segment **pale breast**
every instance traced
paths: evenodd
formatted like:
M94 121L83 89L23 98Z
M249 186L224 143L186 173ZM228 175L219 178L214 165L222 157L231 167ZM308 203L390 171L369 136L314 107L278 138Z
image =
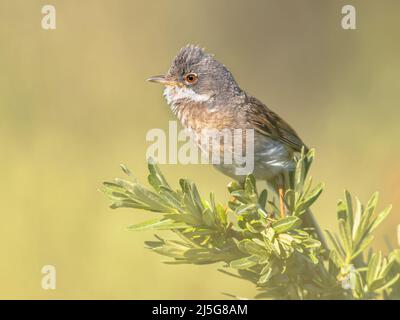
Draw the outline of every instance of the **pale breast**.
M184 127L190 131L194 140L204 152L210 153L211 148L215 148L215 144L207 149L202 143L209 138L210 130L218 130L222 133L224 130L243 129L252 129L251 124L245 121L245 118L239 113L243 110L235 110L235 108L209 108L206 102L208 101L206 95L197 95L192 90L187 91L171 87L167 87L164 92L164 95L173 112L178 118ZM285 144L277 140L255 132L253 144L254 146L254 173L257 179L270 179L279 173L284 170L291 170L293 166L292 153ZM226 165L222 163L222 158L227 151L231 153L237 152L232 145L226 144L222 138L218 146L221 159L221 164L216 167L227 175L239 180L242 178L235 175L235 169L242 164L234 163ZM246 151L246 136L244 133L242 143L242 152Z

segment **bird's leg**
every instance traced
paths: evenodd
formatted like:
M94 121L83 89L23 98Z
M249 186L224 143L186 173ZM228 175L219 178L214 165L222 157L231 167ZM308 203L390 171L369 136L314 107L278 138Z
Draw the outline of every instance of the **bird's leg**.
M283 174L279 174L275 179L275 188L277 189L279 198L280 214L280 215L282 218L286 217L286 211L284 197L285 181L285 177Z
M279 186L278 188L280 204L280 211L281 217L286 217L285 205L284 200L284 190L282 186Z

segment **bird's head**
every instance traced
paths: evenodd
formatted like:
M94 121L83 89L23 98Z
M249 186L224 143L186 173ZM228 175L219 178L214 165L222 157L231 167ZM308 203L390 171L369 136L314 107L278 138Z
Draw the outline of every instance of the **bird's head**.
M236 95L241 92L232 75L223 64L219 62L211 55L205 52L202 48L192 45L188 45L183 47L174 59L170 68L165 75L150 77L148 81L159 83L165 85L165 95L169 104L173 104L179 102L200 102L209 103L228 98L231 95Z

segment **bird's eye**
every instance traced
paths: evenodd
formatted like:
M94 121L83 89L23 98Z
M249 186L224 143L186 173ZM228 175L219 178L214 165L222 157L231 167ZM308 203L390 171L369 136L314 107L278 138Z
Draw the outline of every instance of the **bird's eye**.
M197 81L198 77L197 74L193 73L188 73L185 77L185 81L189 84L193 84Z

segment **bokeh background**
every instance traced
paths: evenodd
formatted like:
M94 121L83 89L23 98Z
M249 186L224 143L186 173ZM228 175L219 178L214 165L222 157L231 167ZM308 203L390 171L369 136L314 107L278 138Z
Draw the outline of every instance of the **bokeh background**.
M125 163L140 180L147 181L145 133L152 128L167 128L172 115L162 97L162 88L143 81L148 76L165 72L178 49L188 43L199 44L217 56L234 74L241 87L259 98L291 123L306 142L317 149L317 159L312 171L315 181L325 181L326 189L314 210L323 228L336 228L335 206L345 187L365 201L375 189L381 192L380 209L392 202L393 212L377 233L374 247L385 250L385 237L395 242L395 226L400 223L399 101L400 95L399 1L351 1L357 11L357 30L343 30L340 25L342 6L349 1L289 0L259 1L127 1L86 0L50 1L0 0L0 7L0 211L0 298L15 298L206 299L223 298L221 291L251 297L255 294L254 286L218 273L216 266L173 266L162 264L164 258L145 249L142 242L153 237L151 232L131 233L124 227L152 216L135 210L110 210L106 198L98 191L102 181L122 175L118 164ZM196 181L203 192L215 191L220 202L229 199L224 187L230 180L209 166L163 165L163 170L172 183L185 175ZM41 287L41 267L48 263L57 267L57 290L44 291ZM57 30L46 31L41 28L41 7L46 4L54 4L57 11Z

